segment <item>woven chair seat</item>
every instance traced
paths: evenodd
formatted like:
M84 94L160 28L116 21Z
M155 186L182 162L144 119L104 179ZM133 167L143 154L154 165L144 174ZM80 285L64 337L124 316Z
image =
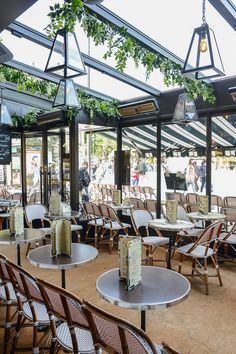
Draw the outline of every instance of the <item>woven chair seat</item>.
M39 228L39 230L41 230L45 232L45 235L51 235L51 228L49 227L42 227L44 228Z
M193 228L195 229L192 229L184 231L181 231L177 234L184 237L195 237L193 236L197 237L202 233L203 229L199 229Z
M150 245L158 246L165 245L169 243L169 238L165 237L153 236L147 236L142 238L143 244Z
M184 254L193 258L204 258L211 257L213 254L213 249L209 247L208 250L206 257L205 255L206 247L201 245L198 245L190 254L186 252L190 251L188 250L195 244L191 243L190 244L180 247L177 248L177 251L180 253Z
M33 303L37 316L38 322L43 325L49 325L50 323L49 317L45 306L46 305L40 304L34 301ZM24 315L28 320L33 321L31 310L28 302L25 302L23 306L23 311Z
M83 229L84 228L80 225L75 224L71 224L71 231L78 231Z
M127 223L122 223L123 227L117 222L115 220L114 222L105 224L104 227L106 229L121 230L124 228L131 228L131 225Z
M97 219L95 220L91 220L87 223L90 225L95 226L103 226L103 219Z
M222 232L224 233L221 233L219 238L220 242L225 243L232 244L236 244L236 234L232 234L225 240L222 239L229 233L225 232Z
M94 354L95 354L92 337L90 332L79 328L75 327L75 334L77 339L78 345L79 353ZM69 351L73 351L71 338L68 326L66 323L62 323L58 328L57 326L57 334L58 342L65 348Z
M16 298L15 292L11 283L7 283L7 286L9 290L10 300L12 303L16 303L17 299ZM4 285L0 286L0 299L4 301L6 300L6 295L4 286L2 286Z

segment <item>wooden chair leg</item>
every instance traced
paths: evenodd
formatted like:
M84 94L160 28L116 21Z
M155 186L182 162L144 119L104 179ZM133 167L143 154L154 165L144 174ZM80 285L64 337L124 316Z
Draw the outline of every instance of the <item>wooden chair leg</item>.
M154 247L150 246L149 251L149 265L153 266L153 255L154 251L153 253L153 248Z
M196 260L197 259L193 258L192 263L192 270L191 275L194 276L194 273L196 265Z
M28 243L26 254L27 257L29 252L30 251L31 245L31 243Z
M77 237L77 243L80 243L80 231L78 231L80 230L76 231Z
M208 271L207 258L205 258L204 261L204 278L205 290L207 296L209 294L208 285Z
M217 276L219 280L220 286L224 286L223 285L220 272L219 266L217 258L217 257L216 253L212 258L214 266L215 266Z
M112 254L113 242L113 234L112 229L110 229L110 233L109 244L109 254Z
M182 265L183 256L184 255L180 254L179 266L178 267L178 272L181 273Z

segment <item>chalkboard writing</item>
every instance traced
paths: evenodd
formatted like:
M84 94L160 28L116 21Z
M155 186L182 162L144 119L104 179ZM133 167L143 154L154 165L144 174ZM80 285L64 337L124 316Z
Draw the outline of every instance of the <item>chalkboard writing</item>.
M0 132L0 165L10 164L11 162L11 136L10 132Z

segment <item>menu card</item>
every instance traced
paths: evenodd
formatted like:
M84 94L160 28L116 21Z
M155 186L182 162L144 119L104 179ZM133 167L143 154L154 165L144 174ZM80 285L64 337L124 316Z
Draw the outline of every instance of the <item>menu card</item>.
M121 235L123 236L119 236L118 255L119 268L119 272L120 280L126 280L126 290L130 290L134 288L141 283L142 279L141 266L141 238L134 236L125 236Z
M165 205L166 207L166 221L169 223L173 224L177 223L177 216L178 202L175 200L167 200Z
M119 190L113 190L113 200L112 200L114 205L119 206L121 205L121 191Z
M208 196L199 196L199 211L198 209L199 214L208 214Z
M51 195L50 200L49 211L51 215L60 215L61 207L61 197L59 193L57 192L55 192Z
M60 219L60 220L53 221L51 225L51 251L52 257L55 257L64 254L71 256L71 222L68 220L64 219Z
M12 208L10 211L10 232L11 234L20 235L24 233L24 215L23 208L18 206L19 207Z
M126 206L130 206L130 199L127 197L125 197L123 201L123 205Z

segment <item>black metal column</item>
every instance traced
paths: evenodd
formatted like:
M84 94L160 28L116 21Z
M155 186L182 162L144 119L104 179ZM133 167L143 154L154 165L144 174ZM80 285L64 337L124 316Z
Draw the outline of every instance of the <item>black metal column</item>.
M61 188L61 198L63 202L64 200L64 171L63 167L64 165L64 156L65 146L64 148L65 140L65 131L62 127L60 130L60 170Z
M118 190L122 190L122 172L123 168L122 151L122 129L120 125L117 129L117 158L116 169L115 173L117 178L116 177L117 184L117 188Z
M161 123L159 119L157 117L157 121L156 128L157 128L156 135L156 140L157 148L156 146L157 160L157 183L156 187L157 195L157 203L156 212L157 218L160 218L161 216Z
M211 191L212 181L212 177L211 172L212 174L212 167L211 169L212 163L212 119L211 117L207 117L206 120L206 196L207 194L209 199L208 202L208 210L211 211Z
M79 145L79 129L78 124L76 120L73 120L69 127L70 139L70 200L71 208L74 210L79 210L79 178L79 153L78 149Z
M27 203L27 192L26 173L26 139L24 134L22 131L21 136L21 176L22 194L22 205L24 208Z
M43 202L48 208L49 204L49 198L48 194L49 190L48 181L48 138L47 131L43 131L42 134L42 149L43 163L42 168L43 176L42 180L43 184Z

